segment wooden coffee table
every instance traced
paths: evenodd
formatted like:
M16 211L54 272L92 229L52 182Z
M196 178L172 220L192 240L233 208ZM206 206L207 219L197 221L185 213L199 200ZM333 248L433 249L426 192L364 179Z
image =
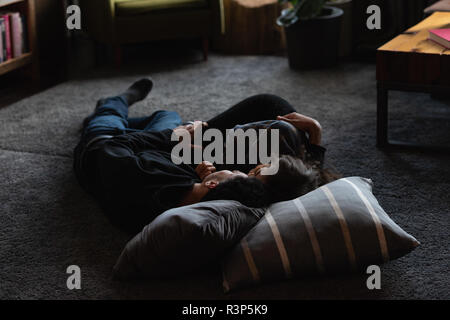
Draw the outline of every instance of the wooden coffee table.
M441 150L442 147L427 145L419 145L406 142L392 141L388 140L388 94L390 90L445 94L450 94L450 51L428 39L429 29L450 28L450 12L436 12L418 24L401 34L378 49L377 56L377 146L382 147L394 146L399 147L409 147Z

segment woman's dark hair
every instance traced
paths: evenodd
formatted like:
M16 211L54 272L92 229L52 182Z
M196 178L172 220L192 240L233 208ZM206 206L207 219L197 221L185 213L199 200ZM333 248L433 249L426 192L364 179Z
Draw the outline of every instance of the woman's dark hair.
M335 180L339 178L339 175L327 169L316 168L308 164L306 164L299 158L287 155L282 155L279 160L279 167L278 172L274 175L269 175L265 182L253 177L246 178L240 177L227 180L221 183L215 188L209 191L202 201L221 200L235 200L247 206L252 207L259 208L268 206L272 203L294 199L311 191L322 185Z
M279 167L278 171L275 175L267 176L266 182L270 191L272 202L287 201L299 197L325 184L333 181L339 178L338 174L328 169L323 169L318 166L314 166L305 162L299 158L287 155L282 155L279 160Z
M285 201L293 199L305 194L317 188L318 186L318 176L317 172L307 165L299 158L287 155L282 155L279 160L279 165L278 172L274 175L268 175L266 179L266 183L270 191L272 200L274 202Z
M269 206L272 202L269 196L269 190L266 184L259 180L253 177L247 178L241 177L237 177L221 183L215 188L210 190L202 200L202 201L221 200L235 200L249 207L259 208Z
M321 163L317 161L311 162L306 161L305 164L317 173L317 181L318 187L319 187L326 184L336 180L342 178L342 176L332 165L328 164L328 168L323 168Z
M317 168L318 176L318 185L319 187L326 184L339 179L343 176L339 173L338 173L336 169L332 168L319 168L318 170Z

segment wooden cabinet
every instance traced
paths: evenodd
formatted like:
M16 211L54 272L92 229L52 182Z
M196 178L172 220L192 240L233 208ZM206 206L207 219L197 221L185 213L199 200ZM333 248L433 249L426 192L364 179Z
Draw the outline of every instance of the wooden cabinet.
M34 89L43 89L67 79L68 33L65 23L65 12L67 5L67 1L63 0L0 0L0 11L20 12L26 19L29 52L15 59L12 59L0 64L0 76L18 69L25 71L18 73L19 78L23 76L32 80Z
M0 0L0 11L16 11L21 13L25 17L27 29L26 34L28 41L28 52L23 54L19 57L0 63L0 75L1 75L26 66L30 66L30 74L34 81L38 82L39 74L39 67L37 55L35 16L35 4L34 0Z
M40 86L44 88L58 83L67 79L68 61L68 31L66 25L66 13L67 1L63 0L35 0L36 28L36 37L39 49L38 58L40 69Z

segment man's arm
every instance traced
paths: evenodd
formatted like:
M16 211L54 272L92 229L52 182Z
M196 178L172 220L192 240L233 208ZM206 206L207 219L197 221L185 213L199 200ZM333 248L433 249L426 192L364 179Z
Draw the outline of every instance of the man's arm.
M167 159L162 154L171 152L173 145L170 138L173 130L169 129L158 132L138 132L121 135L110 139L101 147L96 154L96 165L98 173L99 182L106 188L111 188L122 187L131 183L134 185L146 181L156 182L160 180L164 180L162 176L166 170L172 170L170 167L171 163L166 163ZM145 151L150 152L152 166L145 166L142 162L141 153Z
M193 204L201 201L201 199L208 193L208 189L202 186L202 183L196 183L191 187L193 188L186 193L179 204L179 206L183 206ZM195 171L199 177L202 181L212 173L216 172L216 169L212 163L208 161L204 161L198 165Z
M141 132L131 133L124 135L120 135L110 139L105 145L118 148L124 148L128 149L132 153L138 153L145 150L158 150L171 152L170 151L174 145L171 141L172 129L168 129L158 132Z

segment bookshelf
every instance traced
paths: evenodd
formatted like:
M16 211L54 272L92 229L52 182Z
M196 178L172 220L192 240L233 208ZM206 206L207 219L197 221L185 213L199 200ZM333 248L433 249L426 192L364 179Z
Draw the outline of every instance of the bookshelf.
M39 72L37 56L36 36L35 9L35 0L0 0L0 11L17 11L22 13L26 17L27 27L27 32L29 52L24 54L19 57L0 63L0 76L9 72L28 66L29 68L31 78L33 82L37 81Z

